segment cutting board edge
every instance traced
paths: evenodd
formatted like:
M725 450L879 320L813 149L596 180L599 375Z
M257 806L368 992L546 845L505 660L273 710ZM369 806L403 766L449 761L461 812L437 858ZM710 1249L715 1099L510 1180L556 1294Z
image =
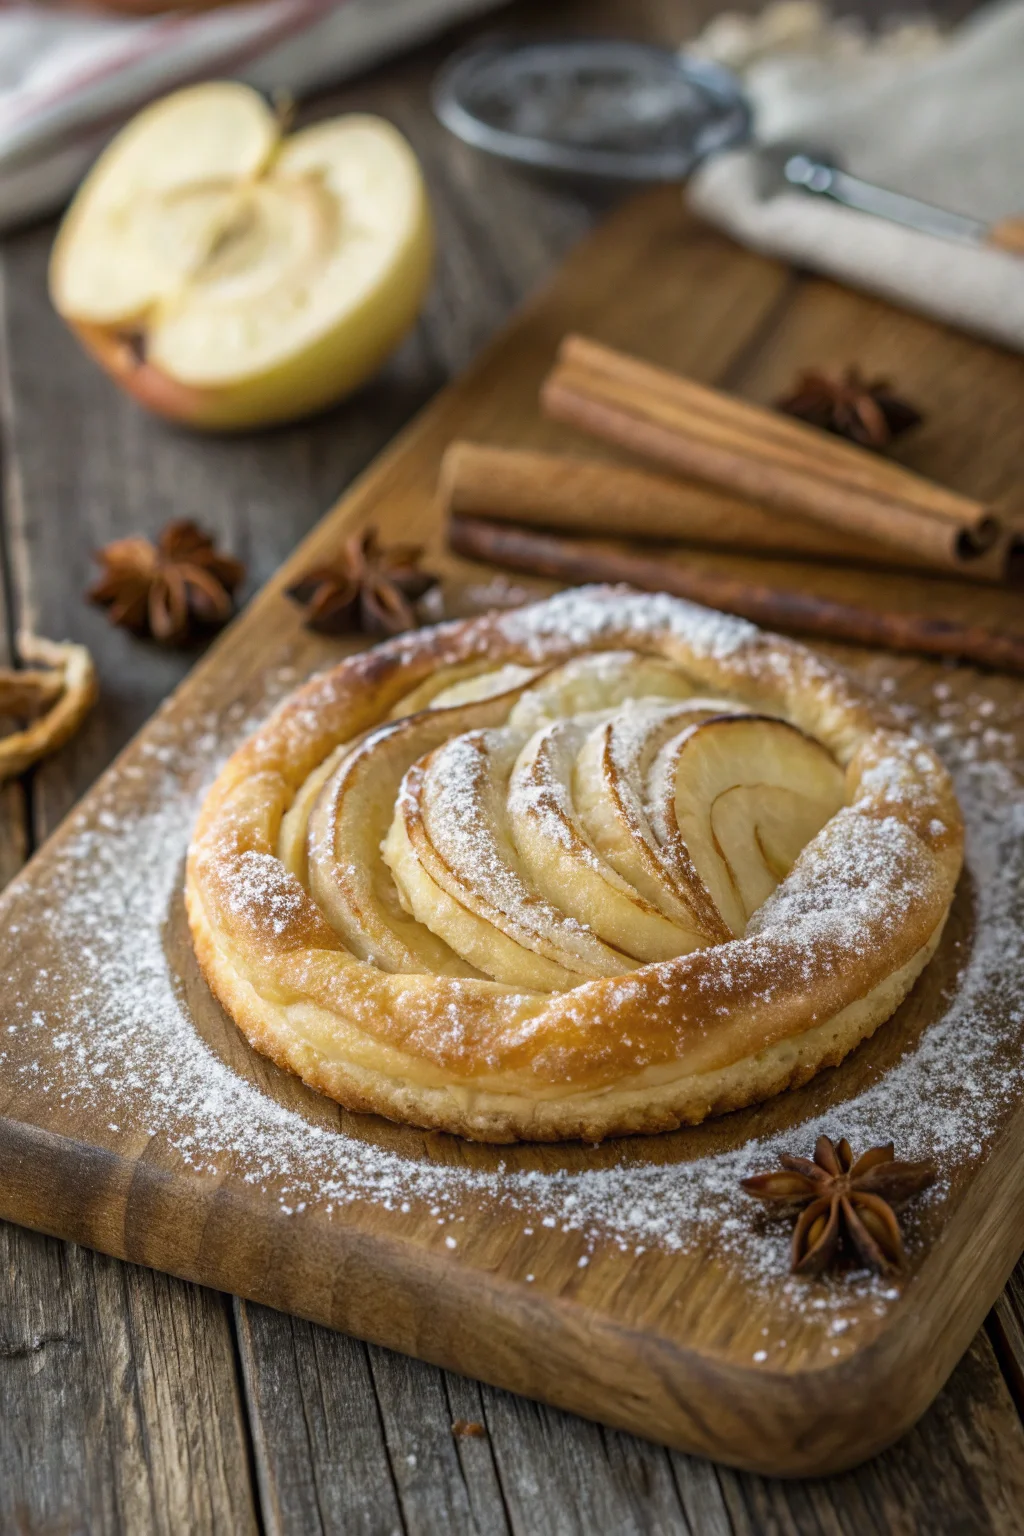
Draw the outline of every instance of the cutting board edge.
M899 1439L925 1411L965 1350L1013 1266L1015 1255L1008 1258L998 1284L979 1289L971 1272L960 1274L958 1290L970 1299L951 1331L928 1329L905 1329L906 1309L893 1310L871 1343L833 1364L789 1373L739 1365L647 1329L635 1329L571 1300L510 1281L405 1240L362 1230L356 1222L336 1221L328 1233L300 1215L258 1211L236 1189L198 1174L177 1174L0 1114L0 1218L312 1321L672 1447L762 1475L809 1477L849 1471ZM937 1305L947 1275L928 1262L906 1304ZM199 1241L182 1262L181 1233L190 1222ZM973 1244L971 1269L993 1272ZM313 1240L308 1246L295 1243L303 1224ZM878 1401L885 1402L885 1429L879 1430Z
M833 1454L831 1460L820 1459L816 1464L808 1459L816 1443L812 1436L820 1431L819 1423L811 1424L808 1438L803 1443L786 1446L781 1460L768 1457L762 1444L754 1453L741 1454L724 1444L709 1447L706 1434L703 1442L668 1437L664 1422L651 1423L626 1416L615 1411L583 1402L566 1400L564 1394L552 1392L547 1394L518 1384L511 1373L502 1373L497 1367L484 1369L462 1363L455 1342L454 1353L442 1357L421 1345L411 1348L395 1339L365 1330L363 1336L441 1363L533 1396L541 1396L584 1415L615 1423L651 1437L679 1445L681 1449L695 1450L733 1464L768 1473L796 1475L842 1470L854 1465L899 1437L927 1405L938 1390L968 1343L990 1302L997 1294L995 1249L991 1237L985 1248L985 1263L970 1264L954 1250L953 1264L946 1266L940 1261L940 1247L944 1252L947 1239L959 1232L959 1243L974 1231L971 1222L962 1223L957 1220L964 1214L963 1209L955 1213L935 1250L926 1257L909 1299L913 1299L918 1312L915 1326L904 1329L904 1345L926 1355L925 1363L929 1371L927 1392L917 1394L921 1400L903 1414L895 1428L891 1417L885 1434L874 1443L857 1445L850 1453L851 1441L845 1439L840 1453ZM493 374L509 335L521 328L534 310L541 320L546 342L550 327L543 313L544 305L559 284L563 295L572 263L564 267L554 285L546 286L515 315L511 323L487 346L467 373L427 404L411 423L392 443L348 488L339 502L335 504L263 589L254 595L236 622L197 665L172 697L175 707L180 702L182 713L193 707L206 684L208 677L223 666L225 686L231 687L230 669L235 655L240 656L249 628L247 622L257 613L261 618L276 608L276 618L282 618L285 625L292 623L299 629L293 606L280 595L282 588L293 573L312 555L319 555L342 529L364 520L378 510L387 515L388 498L397 492L400 500L404 482L403 458L420 440L425 439L429 452L433 453L438 434L450 429L453 420L458 422L459 410L468 398L471 388L478 386L481 369ZM142 1206L165 1186L165 1181L173 1176L156 1168L151 1164L134 1167L130 1175L126 1173L128 1165L124 1159L88 1142L77 1142L20 1122L0 1118L0 1165L7 1171L8 1141L13 1149L15 1143L15 1130L20 1124L25 1135L31 1142L30 1132L65 1143L62 1154L66 1173L66 1221L58 1235L69 1236L105 1251L156 1266L156 1259L136 1253L123 1253L124 1242L98 1241L118 1227L118 1208L114 1209L104 1230L98 1230L102 1224L98 1218L86 1228L83 1224L81 1210L73 1209L81 1192L76 1186L76 1176L80 1182L83 1155L93 1160L91 1165L96 1168L99 1187L103 1188L103 1178L109 1179L108 1190L118 1178ZM898 1369L906 1373L907 1352L895 1349L894 1342L900 1337L894 1328L885 1326L874 1354L870 1355L866 1344L852 1356L852 1361L867 1370L873 1362L888 1363L888 1370ZM821 1417L834 1419L840 1408L844 1408L843 1383L838 1367L826 1365L815 1375L827 1388L816 1410ZM630 1335L622 1325L614 1324L607 1315L598 1325L624 1349L631 1348L633 1357L642 1356L646 1348L659 1346L659 1336L641 1331ZM925 1328L924 1315L930 1307L938 1309L938 1298L948 1298L951 1292L956 1314L952 1321L944 1320L941 1309L931 1313L935 1320L927 1325L931 1329L925 1341L931 1356L912 1334L920 1334ZM31 878L43 854L69 830L70 818L63 822L23 874L22 879ZM1012 1154L1018 1167L1024 1151L1024 1119L1018 1110L1013 1122L1016 1138L1016 1152ZM195 1203L186 1192L179 1188L164 1197L170 1199L176 1213L192 1209ZM760 1389L777 1380L773 1374L737 1366L732 1368L755 1380ZM305 1316L313 1315L308 1307L284 1299L276 1301L267 1294L253 1299L265 1300L268 1305L282 1305ZM971 1173L972 1188L969 1196L961 1202L961 1208L974 1207L974 1184L982 1187L986 1173L984 1168ZM545 1294L542 1298L534 1297L534 1304L541 1300L552 1313L569 1305L557 1296ZM212 1271L197 1269L183 1277L217 1285L226 1283L212 1278ZM29 1214L12 1217L40 1230L55 1231L52 1222L33 1221ZM212 1210L203 1220L213 1242L218 1224L218 1211ZM90 795L96 794L109 780L109 776L125 758L123 753L114 765L108 769ZM495 1292L511 1285L518 1295L520 1288L513 1282L494 1277ZM874 1418L886 1416L891 1412L891 1405L881 1394L886 1413L879 1414L879 1397L874 1401ZM8 1194L0 1177L0 1214L5 1214ZM471 1271L475 1288L472 1294L474 1304L478 1299L478 1280L481 1270ZM999 1253L999 1263L1005 1257L1004 1250L1011 1240L1008 1226ZM1013 1266L1014 1253L1000 1272L999 1285ZM179 1262L159 1265L173 1273L183 1274ZM446 1283L453 1271L442 1254L443 1277ZM327 1307L321 1320L330 1323L338 1312ZM1024 1231L1017 1242L1017 1229L1015 1225L1012 1240L1018 1248L1024 1244ZM220 1198L222 1209L220 1220L224 1220L223 1211L229 1209L230 1203L223 1194ZM238 1285L231 1288L244 1295L252 1289L247 1285ZM294 1239L293 1218L288 1217L288 1233ZM1017 1215L1017 1227L1024 1223L1024 1209ZM706 1372L698 1385L706 1390L708 1379ZM151 726L147 725L134 740L135 745ZM378 1254L382 1251L379 1238L372 1246ZM570 1320L566 1317L561 1319L561 1325L568 1329ZM588 1370L592 1362L584 1357L581 1363ZM593 1330L588 1340L588 1348L592 1354ZM893 1315L902 1315L903 1309L897 1304ZM0 922L7 907L0 903ZM984 1271L984 1282L979 1290L978 1279ZM756 1421L752 1414L747 1421L747 1428ZM935 1367L935 1360L942 1360L941 1371ZM768 1426L777 1436L778 1424ZM647 1369L652 1372L654 1361L647 1361ZM880 1392L877 1386L880 1374L874 1378L876 1392ZM133 751L133 742L124 751L129 754ZM456 1316L455 1327L465 1319ZM421 1262L416 1273L425 1273ZM907 1384L901 1380L897 1383L902 1390ZM283 619L284 614L292 614L291 620ZM681 1404L675 1403L675 1412L680 1411ZM659 1385L665 1386L664 1379L659 1377ZM766 1406L763 1402L758 1409L763 1412ZM1003 1177L1009 1171L1004 1164ZM989 1161L995 1163L994 1151ZM35 1174L36 1183L40 1182L39 1174ZM715 1410L713 1402L708 1412ZM941 1347L934 1346L937 1338ZM112 1157L113 1163L103 1161ZM426 1251L420 1250L422 1260ZM797 1379L790 1375L790 1383ZM436 1265L429 1271L434 1274ZM368 1234L361 1235L369 1241Z

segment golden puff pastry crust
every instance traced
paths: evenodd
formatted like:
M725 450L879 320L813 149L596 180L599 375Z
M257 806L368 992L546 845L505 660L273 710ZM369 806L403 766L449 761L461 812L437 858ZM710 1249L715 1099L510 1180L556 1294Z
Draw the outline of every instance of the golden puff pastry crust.
M189 855L185 891L195 949L209 985L254 1047L347 1107L484 1140L586 1138L670 1129L768 1097L839 1061L893 1013L936 948L962 863L962 821L948 775L932 751L887 724L839 671L799 644L676 599L613 587L574 590L517 611L415 632L348 659L302 686L227 763L206 797Z

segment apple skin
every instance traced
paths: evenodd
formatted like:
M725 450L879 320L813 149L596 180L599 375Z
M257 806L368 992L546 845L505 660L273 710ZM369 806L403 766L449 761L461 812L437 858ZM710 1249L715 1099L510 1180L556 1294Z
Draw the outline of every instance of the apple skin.
M434 261L433 225L425 192L421 194L417 218L371 308L344 317L340 324L302 351L264 372L224 387L198 387L171 376L150 361L141 360L125 335L124 327L106 327L64 318L83 346L119 386L150 411L196 430L212 432L236 432L293 421L339 402L372 376L415 324L431 279Z

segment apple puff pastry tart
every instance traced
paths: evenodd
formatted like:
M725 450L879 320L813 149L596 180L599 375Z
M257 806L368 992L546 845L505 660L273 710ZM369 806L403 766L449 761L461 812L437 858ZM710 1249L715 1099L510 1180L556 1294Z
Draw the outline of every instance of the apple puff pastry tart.
M962 861L962 822L948 775L932 751L884 722L842 673L799 644L676 599L599 587L567 592L526 609L415 632L349 658L302 686L228 762L206 798L188 860L186 901L198 959L212 989L254 1047L347 1107L484 1140L587 1138L670 1129L771 1096L838 1062L894 1012L936 949Z

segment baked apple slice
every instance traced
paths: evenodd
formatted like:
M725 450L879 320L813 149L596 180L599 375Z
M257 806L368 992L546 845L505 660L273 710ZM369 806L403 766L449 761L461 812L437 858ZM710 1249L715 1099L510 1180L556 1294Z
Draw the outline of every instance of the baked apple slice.
M50 264L50 290L55 307L101 364L145 406L193 426L211 429L241 428L291 419L335 401L371 374L414 322L429 280L433 245L427 196L415 155L398 131L382 119L358 114L322 122L283 138L279 120L258 92L238 83L221 82L184 89L146 108L112 141L79 190L59 232Z
M676 841L685 849L693 868L734 935L743 934L748 920L787 875L802 850L845 802L845 775L826 750L787 722L754 715L732 715L712 718L685 730L662 748L651 770L651 803L656 832L670 844Z
M573 799L574 771L579 752L592 729L590 715L579 719L558 721L535 733L522 749L511 776L507 808L511 832L519 854L535 888L548 900L617 950L644 962L668 959L698 947L701 937L678 923L645 898L597 849L588 835Z
M661 660L631 651L607 651L578 656L548 670L545 676L527 691L509 716L509 725L528 734L554 721L586 714L607 712L627 703L651 698L665 700L689 698L694 692L693 685L677 671Z
M404 904L417 919L478 969L506 985L542 990L565 990L591 978L617 976L635 967L635 961L615 950L536 891L513 838L508 813L508 788L514 765L527 739L525 732L508 728L469 731L452 738L413 765L404 776L383 853Z
M380 850L394 815L394 803L409 766L459 733L502 722L532 673L517 667L476 681L477 695L446 707L442 705L385 724L337 751L310 777L283 823L279 852L308 887L316 901L356 955L389 971L468 976L481 973L406 911ZM303 817L305 824L285 829L291 816ZM487 691L487 685L507 684L501 691ZM305 845L301 853L295 848L300 834ZM513 671L526 677L507 676Z
M662 746L702 721L742 707L724 700L689 698L679 702L651 699L634 701L611 718L598 723L587 735L574 766L573 795L581 823L592 846L636 891L688 935L687 949L727 940L731 934L697 876L674 827L672 839L657 830L647 805L649 772Z

